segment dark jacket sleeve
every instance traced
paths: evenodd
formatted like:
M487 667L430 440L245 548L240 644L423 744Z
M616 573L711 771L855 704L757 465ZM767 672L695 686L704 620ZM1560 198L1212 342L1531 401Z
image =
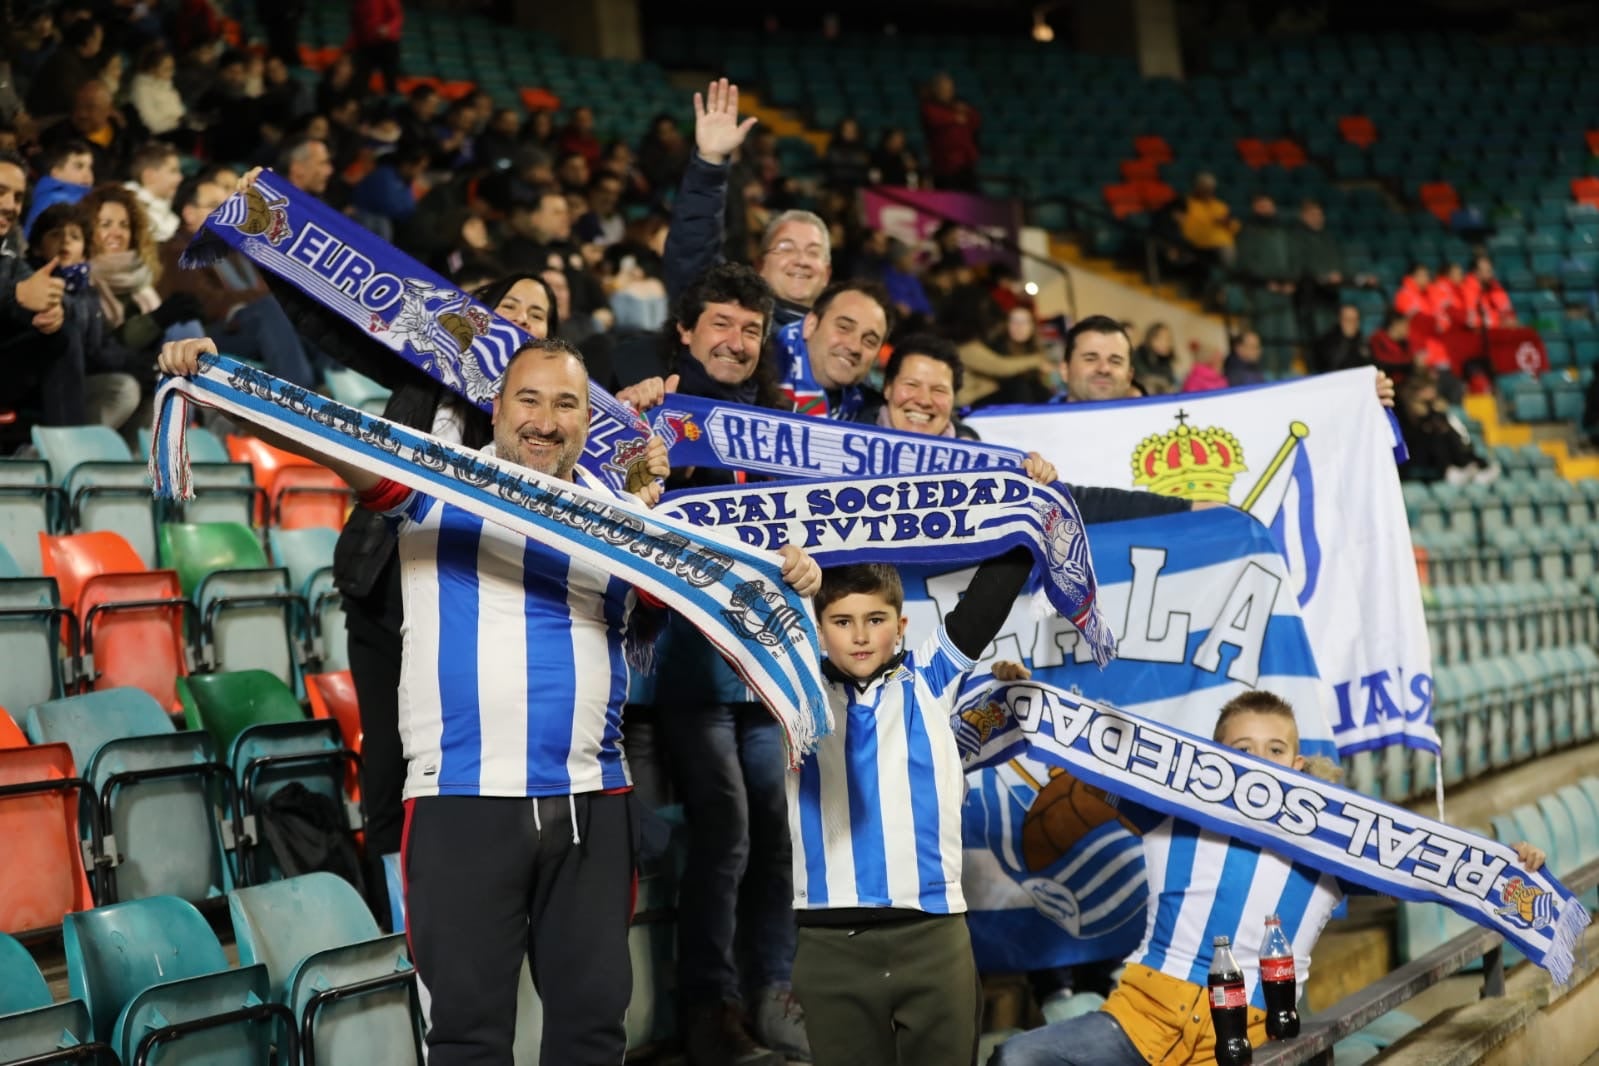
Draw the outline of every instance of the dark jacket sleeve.
M272 295L277 298L301 339L338 363L363 375L394 392L408 386L428 387L434 384L426 375L369 337L360 329L303 294L292 285L262 270Z
M1140 492L1106 487L1067 485L1085 524L1107 523L1191 511L1192 503L1188 500L1146 492Z
M987 561L978 568L961 600L945 618L945 630L954 646L969 658L976 660L998 633L1018 597L1022 594L1034 565L1033 555L1027 548L1018 547Z
M673 304L697 277L722 260L730 164L714 165L702 160L695 151L690 157L673 209L663 259L663 280L669 299Z

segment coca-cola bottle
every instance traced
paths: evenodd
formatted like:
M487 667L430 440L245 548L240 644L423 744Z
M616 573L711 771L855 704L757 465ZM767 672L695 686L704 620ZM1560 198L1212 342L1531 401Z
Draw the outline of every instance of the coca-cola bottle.
M1252 1048L1248 1036L1247 1003L1243 973L1231 950L1229 936L1217 936L1214 940L1213 959L1208 978L1208 990L1211 1016L1215 1032L1215 1058L1218 1066L1249 1066L1252 1062Z
M1265 937L1260 950L1260 975L1266 1010L1266 1033L1270 1040L1290 1039L1300 1033L1300 1022L1297 1010L1297 986L1295 964L1291 945L1282 929L1279 916L1274 914L1265 918Z

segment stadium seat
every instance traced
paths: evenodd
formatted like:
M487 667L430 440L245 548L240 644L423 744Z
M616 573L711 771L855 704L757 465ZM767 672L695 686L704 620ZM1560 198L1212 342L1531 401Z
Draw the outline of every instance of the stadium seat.
M381 415L386 406L390 394L390 390L354 371L340 368L332 368L325 371L324 375L331 397L338 402L361 409L367 413Z
M65 497L67 527L80 532L107 530L120 534L147 565L154 563L156 511L145 462L134 460L122 438L106 426L35 427L31 430L34 446L49 465Z
M339 536L336 530L318 526L304 529L273 529L268 532L274 560L289 571L291 589L299 594L305 606L306 630L304 635L309 645L308 657L315 668L324 671L340 670L348 666L347 644L341 597L333 583L333 554Z
M212 738L215 751L231 765L231 754L235 740L242 731L250 726L268 723L305 721L305 716L293 694L282 681L266 671L251 670L239 672L196 674L178 681L178 691L185 710L186 723L190 729L204 729Z
M90 577L103 574L142 573L150 568L121 534L109 531L96 531L53 536L39 534L40 552L45 575L56 580L62 602L75 610L81 589Z
M166 523L160 529L161 556L179 573L182 588L199 610L200 656L205 669L233 671L263 668L295 687L304 652L295 637L303 602L290 588L287 569L270 567L259 541L249 528L231 523L206 524Z
M76 608L82 635L81 677L93 690L134 687L150 694L170 713L182 710L176 691L176 679L189 673L191 660L189 631L186 625L190 603L183 595L177 573L168 570L139 573L102 574L90 577L81 585Z
M201 731L175 732L167 713L143 691L125 687L47 702L29 709L26 726L36 743L65 742L71 747L76 764L98 800L98 824L94 837L101 903L166 894L197 901L218 897L232 887L233 877L222 834L231 821L216 809L212 797L229 795L226 771L214 756L209 736Z
M99 1050L88 1046L92 1039L87 1009L80 1000L54 1002L48 985L29 952L14 938L0 933L0 1062L49 1061L48 1056L61 1054L64 1062L69 1054L80 1061L94 1062Z
M307 690L312 716L316 718L330 718L338 723L344 746L359 755L362 749L363 733L356 693L350 671L346 670L307 676Z
M262 963L269 973L272 999L291 1009L306 1045L306 1053L325 1063L362 1061L401 1064L422 1061L420 1021L415 998L415 973L411 966L404 934L383 935L361 896L349 883L334 874L318 872L236 890L229 895L230 913L241 965Z
M71 992L86 1004L97 1039L108 1041L125 1063L144 1062L157 1044L163 1048L157 1060L164 1064L209 1064L213 1066L266 1066L270 1061L272 1022L277 1024L281 1062L298 1062L298 1041L290 1013L271 1001L267 967L257 964L230 970L220 943L202 915L186 901L161 896L115 904L71 916L63 924L63 944Z
M2 459L0 463L0 547L5 548L15 563L20 576L38 576L43 573L39 553L38 534L55 531L55 516L64 512L59 503L62 494L52 481L50 464L41 460Z
M329 801L342 818L341 829L354 840L364 825L359 801L347 797L348 782L359 775L359 758L343 746L337 722L329 720L305 720L252 725L238 732L227 759L236 784L240 833L239 847L240 863L247 883L258 884L301 871L286 869L265 826L260 824L260 815L278 791L293 783Z
M231 461L226 448L216 435L202 426L190 425L184 429L184 441L191 464L225 464ZM148 457L151 450L152 438L149 428L141 428L138 433L139 458Z
M335 529L341 529L350 504L351 495L347 486L330 471L307 460L267 444L256 438L231 435L226 439L229 453L235 462L247 462L255 469L255 481L266 490L268 512L260 516L260 524L269 524L287 528L301 528L320 525Z
M191 480L194 496L180 504L184 522L195 524L230 522L248 526L257 524L259 515L266 513L266 492L255 482L253 468L247 464L224 461L213 463L191 463Z
M30 742L10 714L4 708L0 706L0 750L10 748L27 746Z
M0 750L0 840L4 840L5 876L0 878L0 932L23 933L58 926L66 914L94 906L79 844L79 809L81 801L92 813L94 801L84 781L77 776L69 747L64 744L40 744Z
M0 706L20 709L63 694L76 677L77 629L75 615L61 604L57 584L52 577L0 579ZM66 630L66 642L61 641L63 626Z

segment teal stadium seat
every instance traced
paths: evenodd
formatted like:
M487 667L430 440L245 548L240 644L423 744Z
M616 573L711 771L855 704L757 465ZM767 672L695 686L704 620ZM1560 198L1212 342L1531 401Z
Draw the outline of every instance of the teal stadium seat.
M61 605L56 580L43 577L0 578L0 705L19 710L60 695L64 692L72 671L70 660L62 658L61 633L65 624L68 636L67 655L76 655L76 621L70 610Z
M237 889L229 895L229 908L241 965L259 963L268 971L272 999L291 1010L310 1053L320 1062L365 1061L400 1064L421 1061L420 1013L415 1000L415 978L403 933L383 936L361 896L349 883L331 873L312 873L269 884Z
M61 1052L80 1052L80 1061L95 1061L87 1009L81 1001L74 999L55 1004L45 979L26 948L12 937L0 933L0 1061L9 1062L40 1059Z
M41 460L0 459L0 546L6 549L16 564L20 576L37 576L43 574L38 534L55 532L57 528L56 516L61 513L59 488L54 484L49 463Z
M233 872L225 844L224 825L231 837L231 810L224 816L215 805L216 797L228 795L226 771L214 756L210 737L202 731L175 731L167 714L149 695L135 688L105 690L43 703L28 709L25 728L34 743L65 742L98 800L99 823L94 834L102 903L166 894L196 902L220 896L233 886Z
M68 527L74 531L110 530L124 537L147 566L153 566L156 558L155 532L158 508L151 492L146 462L134 460L122 438L106 426L48 427L35 426L31 431L33 443L52 471L63 492Z
M349 667L342 598L334 585L333 572L333 554L339 533L322 526L294 530L270 529L269 537L273 558L289 571L291 589L297 592L306 609L304 615L306 622L303 636L309 647L308 661L318 671L338 671Z
M272 1059L271 1023L276 1023L284 1062L297 1061L298 1045L291 1014L281 1005L270 1002L270 985L266 966L254 965L231 970L217 938L199 912L189 903L168 896L115 904L68 916L62 928L70 991L87 1005L97 1039L108 1041L125 1063L132 1063L160 1045L160 1063L217 1066L269 1066Z

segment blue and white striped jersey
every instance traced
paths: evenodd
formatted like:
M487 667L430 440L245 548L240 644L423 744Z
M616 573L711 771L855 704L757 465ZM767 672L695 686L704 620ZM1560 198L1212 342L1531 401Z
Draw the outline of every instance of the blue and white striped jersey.
M963 675L974 663L951 644L942 627L921 646L904 657L897 667L874 679L862 693L855 685L834 683L828 689L836 728L788 779L796 909L887 907L941 914L963 913L967 907L961 890L961 807L965 793L965 777L950 720Z
M621 745L621 714L629 683L622 642L636 595L629 584L435 498L414 491L389 514L397 519L405 617L398 721L408 765L405 798L442 795L509 797L560 795L621 788L631 784Z
M1234 953L1244 973L1249 1004L1264 1010L1264 997L1259 985L1259 949L1264 937L1266 915L1277 913L1294 952L1299 990L1303 991L1308 976L1311 951L1345 892L1337 877L1220 834L1112 797L1121 812L1141 830L1150 898L1144 940L1127 960L1194 984L1205 985L1212 958L1213 937L1230 936Z

